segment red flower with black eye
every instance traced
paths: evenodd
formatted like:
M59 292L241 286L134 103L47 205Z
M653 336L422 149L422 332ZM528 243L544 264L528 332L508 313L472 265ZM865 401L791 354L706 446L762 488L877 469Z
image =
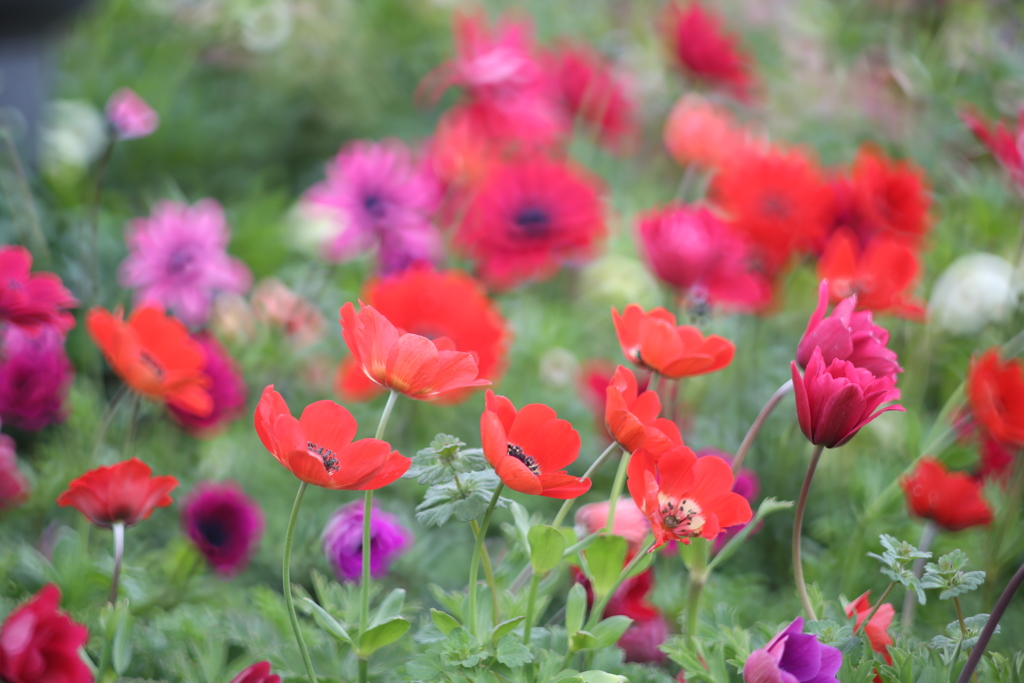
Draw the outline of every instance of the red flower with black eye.
M731 341L715 335L703 336L695 326L676 326L676 317L664 308L655 308L645 313L641 307L635 304L629 304L621 316L616 309L612 309L613 322L620 345L625 356L636 365L649 369L671 379L714 372L728 366L734 356L735 348Z
M88 641L88 631L86 627L73 621L58 609L62 594L55 584L47 584L27 602L10 613L0 628L0 679L6 683L93 683L94 677L77 651Z
M753 80L749 72L749 58L741 50L735 38L723 31L721 18L698 2L693 1L684 5L674 2L668 5L664 14L663 31L667 43L679 67L690 74L729 89L742 100L749 99L749 91Z
M168 507L173 501L169 494L179 483L175 477L167 475L153 477L151 468L136 457L113 465L96 468L71 481L67 490L56 499L61 507L73 506L93 523L100 527L109 528L116 524L123 524L128 528L148 518L157 507Z
M908 162L897 162L886 157L881 151L865 146L859 151L852 168L851 182L857 219L863 226L867 235L882 233L916 242L920 241L931 227L928 214L930 205L927 186L922 169Z
M830 298L835 303L853 295L857 295L857 307L879 313L885 312L915 320L921 319L924 314L924 307L911 293L918 279L919 263L915 251L902 240L882 235L874 236L862 251L856 237L847 230L839 230L831 236L818 263L817 271L819 278L828 281Z
M899 483L906 496L909 509L916 516L934 521L938 525L950 531L958 531L974 526L990 525L993 518L992 510L981 494L981 482L964 473L950 472L935 458L925 456L919 463L912 475L900 478Z
M65 287L57 275L47 272L31 274L32 256L28 250L20 246L2 246L0 250L0 318L13 324L34 329L46 325L54 325L66 332L75 326L74 317L66 310L76 306L78 302Z
M1018 359L1001 360L998 348L992 348L972 360L967 375L967 396L975 419L1000 443L1024 446L1024 367Z
M357 430L357 423L347 409L331 401L323 400L308 405L299 419L294 418L282 396L271 385L265 388L255 413L255 428L265 448L300 481L333 490L374 490L392 483L404 474L411 464L411 460L392 450L387 442L370 438L353 441Z
M503 483L517 492L560 499L576 498L588 491L592 481L566 474L564 468L576 460L580 446L579 435L566 420L558 419L554 410L544 404L529 404L517 411L511 401L488 390L486 397L486 408L481 417L481 437L485 456Z
M661 410L661 402L656 392L651 390L639 392L636 378L631 370L619 365L606 390L605 422L609 432L626 451L632 452L643 446L653 451L667 450L673 443L673 435L678 433L678 427L669 419L659 417Z

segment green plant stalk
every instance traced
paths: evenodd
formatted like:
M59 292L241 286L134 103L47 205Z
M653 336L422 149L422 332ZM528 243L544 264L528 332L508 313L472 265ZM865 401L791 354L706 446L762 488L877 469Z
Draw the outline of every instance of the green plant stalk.
M51 254L42 229L34 197L31 190L26 173L9 128L4 122L0 119L0 134L4 138L10 160L19 184L19 190L23 195L29 219L30 231L44 263L49 263L51 259Z
M693 543L700 543L700 548L693 556L693 561L689 571L686 613L686 641L689 647L693 647L698 628L699 606L703 589L710 574L708 570L708 562L711 543L704 539L694 539Z
M368 659L362 658L358 658L358 681L364 682L368 680Z
M581 477L585 479L589 477L610 457L610 455L618 446L617 442L613 441L598 457L587 469ZM570 498L565 501L555 517L551 525L558 528L576 502L576 498Z
M105 148L97 167L93 198L88 225L89 233L86 242L89 246L89 267L91 271L94 297L97 298L100 290L99 237L99 214L100 204L106 172L118 140L117 136L113 135Z
M98 425L92 440L91 454L89 464L95 463L100 447L109 428L120 406L129 392L127 384L122 385L107 404L98 421Z
M523 644L529 647L531 636L532 626L534 618L535 604L537 593L541 578L538 574L534 573L530 581L524 625Z
M121 522L113 524L112 528L114 544L114 562L109 603L112 605L116 604L118 595L119 583L123 560L125 524Z
M624 450L620 462L613 484L610 494L608 514L605 527L605 532L610 532L613 528L617 501L621 494L624 487L631 454Z
M590 630L599 623L609 601L616 591L626 579L637 565L643 560L645 555L652 549L655 541L652 537L643 546L621 572L607 594L601 597L595 604L585 625L584 630Z
M732 464L732 470L734 475L738 473L757 435L769 416L783 399L787 395L793 391L793 382L791 378L776 390L763 407L751 425L735 455Z
M480 526L480 530L476 537L471 562L469 578L467 616L466 620L471 634L478 638L477 601L477 576L486 533L490 521L504 485L499 483L486 510Z
M499 620L499 613L500 609L497 585L492 565L487 548L485 543L482 549L482 553L481 557L485 578L491 594L493 620L496 624ZM480 532L480 528L477 520L471 520L470 525L474 535L474 540Z
M801 540L803 519L810 487L818 462L825 446L817 445L814 450L801 490L796 509L792 537L792 558L796 588L804 610L810 621L817 621L817 616L812 606L808 595L803 573L801 551Z
M298 514L304 493L308 485L306 482L301 482L297 492L291 513L286 533L282 571L284 596L289 617L310 683L319 683L317 679L300 627L294 606L290 578L290 568L293 537Z
M958 596L953 596L953 600L957 614L957 616L963 638L967 639L968 633L961 605Z

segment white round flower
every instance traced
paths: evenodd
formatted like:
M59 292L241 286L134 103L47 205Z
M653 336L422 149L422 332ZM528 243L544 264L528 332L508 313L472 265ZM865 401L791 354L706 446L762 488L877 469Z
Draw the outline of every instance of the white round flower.
M292 33L294 24L292 11L290 6L286 0L271 0L245 12L240 19L241 29L241 41L244 47L253 52L270 52L286 43Z
M285 217L286 230L291 244L296 250L318 257L324 255L330 242L344 229L344 225L339 225L339 212L334 210L299 200L289 210Z
M941 329L951 333L964 335L977 332L987 324L1006 320L1018 306L1022 290L1021 276L1011 263L1000 257L986 253L971 253L958 258L940 275L933 288L928 310L929 320Z
M49 104L41 137L40 162L44 170L49 174L58 173L67 168L83 170L99 158L108 142L108 133L106 120L101 112L89 102L80 100L57 100Z

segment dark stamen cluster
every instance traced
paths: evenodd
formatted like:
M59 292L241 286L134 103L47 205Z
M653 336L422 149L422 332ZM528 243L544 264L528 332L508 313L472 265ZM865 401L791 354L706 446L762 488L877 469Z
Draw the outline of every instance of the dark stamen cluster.
M528 467L532 473L539 474L539 466L533 457L525 454L522 448L519 446L509 443L507 449L508 455L517 459Z
M307 445L309 452L319 456L322 460L326 470L330 475L339 470L339 466L338 461L331 450L317 445L312 442L308 442Z

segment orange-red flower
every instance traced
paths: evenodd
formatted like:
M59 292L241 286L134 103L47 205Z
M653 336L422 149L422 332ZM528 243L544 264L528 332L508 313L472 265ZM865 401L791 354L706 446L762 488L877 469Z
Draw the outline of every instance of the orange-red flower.
M357 423L347 409L331 401L323 400L308 405L299 419L293 417L283 397L270 385L264 390L254 415L255 428L265 448L285 467L301 481L332 490L371 490L380 488L397 480L411 466L411 460L392 450L387 442L369 438L352 442L357 430Z
M888 651L888 646L894 642L887 631L894 617L894 607L888 603L884 603L879 608L869 622L863 626L863 632L867 635L869 643L873 651L881 653L887 664L892 664L892 658ZM854 632L859 631L871 610L870 590L852 602L846 605L844 609L848 618L856 614ZM880 677L876 674L875 683L881 683Z
M975 419L999 442L1024 447L1024 367L1018 359L1001 361L997 347L988 350L979 357L972 359L967 378L967 395Z
M883 235L874 236L862 251L855 236L846 230L839 230L831 236L819 261L817 270L820 279L828 280L831 300L836 303L849 296L856 295L858 308L870 310L877 313L886 312L916 320L924 316L923 304L912 296L911 291L916 284L919 267L918 259L914 250L901 240Z
M749 72L749 58L741 50L736 39L723 30L720 17L695 0L684 5L673 2L666 8L662 29L667 43L679 67L696 77L727 87L740 99L747 99L753 79Z
M668 151L679 164L685 167L691 164L708 169L717 169L744 152L746 146L753 144L752 137L734 121L728 110L717 105L696 94L688 93L677 101L666 120L663 132L663 141Z
M676 326L676 317L664 308L656 308L645 313L641 307L635 304L629 304L621 316L616 309L612 309L613 321L621 348L628 359L638 366L649 369L671 379L714 372L727 366L733 358L735 348L731 341L715 335L704 337L695 326Z
M191 338L184 324L175 318L167 315L158 306L146 305L135 310L126 322L123 318L123 311L119 308L112 312L96 306L87 313L86 322L87 331L117 375L134 391L147 398L177 406L198 417L205 417L212 411L213 402L208 390L210 379L204 371L206 355L200 343Z
M730 466L722 459L716 456L697 457L688 447L679 445L658 456L642 448L633 453L627 469L627 486L633 500L650 521L656 542L651 551L674 539L688 545L691 538L714 539L724 528L748 522L752 516L750 505L742 495L732 492L733 476Z
M169 506L173 501L169 494L179 483L175 477L167 475L153 477L151 468L136 457L113 465L96 468L71 481L67 489L56 500L61 507L73 506L97 526L109 528L116 524L122 524L129 527L149 517L155 508Z
M931 227L929 217L930 198L922 169L908 162L900 162L889 159L879 150L865 146L859 151L852 168L852 187L857 217L867 235L885 233L917 242L921 240Z
M481 417L481 436L485 456L505 485L514 490L523 493L561 499L576 498L590 489L591 480L568 475L563 469L576 460L580 446L579 435L566 420L558 419L554 410L544 404L528 404L517 411L511 401L488 390L486 397L486 408Z
M637 379L631 370L619 365L606 390L605 421L608 431L625 450L632 452L641 447L646 447L651 450L667 450L673 443L672 434L678 434L678 429L671 420L659 417L661 410L661 402L656 392L651 390L639 392Z
M469 387L489 385L491 380L479 378L478 355L471 351L457 351L453 340L443 336L431 339L421 335L400 331L383 315L371 306L363 305L358 313L350 301L343 306L340 313L343 336L356 363L367 377L379 385L419 400L431 399L451 391Z
M963 472L949 472L941 462L929 456L922 459L911 476L901 477L899 483L905 494L910 512L919 517L931 520L949 531L958 531L974 526L991 524L993 517L992 511L982 494L980 481Z

